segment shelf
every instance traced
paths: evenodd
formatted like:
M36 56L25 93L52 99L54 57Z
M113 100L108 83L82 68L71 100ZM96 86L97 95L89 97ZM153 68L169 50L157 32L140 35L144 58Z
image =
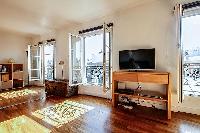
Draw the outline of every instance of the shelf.
M118 109L123 111L126 110L126 112L127 112L132 115L135 116L146 119L152 121L158 122L163 124L167 124L168 122L166 120L166 112L165 110L155 109L157 108L146 107L139 105L137 105L133 106L133 109L128 109L123 107L123 104L119 103L118 105Z
M148 100L162 102L168 102L164 97L163 99L157 98L153 98L153 96L151 97L147 96L143 96L135 94L125 94L119 93L115 93L113 94L117 95L130 96L134 98L140 98L138 99Z
M9 74L9 72L0 72L0 74Z
M23 79L14 79L12 80L19 81L23 81Z
M0 81L1 82L12 82L12 80L7 80L9 81Z
M1 66L5 66L6 68L6 72L0 72L0 80L1 84L0 86L2 89L6 89L15 87L16 86L18 87L23 86L23 64L7 63L9 64L0 64Z
M12 73L23 73L23 71L15 71Z

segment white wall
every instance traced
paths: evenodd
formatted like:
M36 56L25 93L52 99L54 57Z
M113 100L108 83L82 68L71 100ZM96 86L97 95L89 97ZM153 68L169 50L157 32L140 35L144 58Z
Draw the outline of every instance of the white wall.
M9 58L11 58L15 59L16 63L20 63L24 64L24 62L26 58L26 53L27 45L29 42L28 38L22 35L17 34L3 31L0 31L0 63L7 63Z
M60 60L64 60L68 62L68 47L69 43L68 37L68 33L72 33L77 34L79 29L80 30L90 27L97 26L105 22L114 22L113 43L113 70L119 70L118 58L118 54L120 50L130 49L147 48L156 48L156 66L158 71L166 71L171 73L172 77L173 85L172 106L172 110L176 111L180 111L198 114L200 114L200 107L196 106L200 101L199 99L195 98L186 98L184 103L178 103L177 88L177 70L177 57L176 36L175 32L176 28L175 17L173 14L173 7L169 1L164 0L157 1L143 5L141 5L131 9L124 10L113 15L109 16L90 22L84 24L80 26L73 26L69 28L65 28L56 31L57 49L57 65ZM112 97L105 94L100 94L98 87L80 87L79 92L83 94L88 94L105 97ZM68 63L65 63L65 77L68 78ZM60 77L61 70L58 66L57 72L58 76L56 77Z
M60 61L64 61L63 70L64 74L63 76L67 79L69 79L69 72L68 72L69 70L68 65L69 67L68 61L69 63L68 57L68 53L69 49L68 44L69 40L68 39L68 34L67 30L63 31L65 30L60 30L62 31L57 32L56 37L56 78L62 78L62 71L61 67L62 68L59 64Z
M30 38L25 36L21 34L10 32L2 30L0 30L0 63L8 63L8 59L11 58L13 58L16 62L17 63L24 64L24 74L25 84L27 81L27 63L27 59L26 52L28 43L29 45L30 39Z

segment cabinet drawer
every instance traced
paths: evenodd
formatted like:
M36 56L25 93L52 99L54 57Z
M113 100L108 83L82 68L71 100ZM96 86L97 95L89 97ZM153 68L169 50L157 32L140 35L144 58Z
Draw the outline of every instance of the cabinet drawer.
M120 73L114 73L113 76L113 80L119 81L123 81L121 82L126 81L133 82L137 82L138 80L137 74L125 73L126 74Z
M161 84L168 84L168 75L166 74L161 75L159 74L138 74L138 82L154 83Z

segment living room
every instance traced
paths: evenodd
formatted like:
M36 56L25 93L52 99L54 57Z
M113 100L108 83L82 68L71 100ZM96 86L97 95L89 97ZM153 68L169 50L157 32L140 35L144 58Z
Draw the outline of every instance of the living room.
M8 79L11 83L11 87L3 88L1 84L0 101L0 132L73 132L200 132L200 109L199 104L200 98L196 91L187 91L183 88L198 88L198 85L194 86L185 83L185 81L192 82L187 76L183 76L182 70L184 66L181 62L181 58L183 52L179 45L181 38L183 40L186 27L182 27L184 33L180 33L181 29L180 22L182 22L182 26L186 25L186 20L194 16L199 16L199 2L188 0L132 0L116 1L112 0L108 1L100 0L94 1L90 0L84 1L59 1L61 2L43 0L39 1L24 0L20 1L2 0L0 7L0 15L2 19L0 23L0 39L1 43L0 52L0 66L7 67L5 71L1 67L1 79L7 81L5 77L9 74ZM155 49L155 54L153 60L155 66L149 70L143 70L131 69L121 70L120 65L120 51L128 50L131 51L143 49ZM151 91L158 91L167 95L167 98L159 96L158 98L145 97L140 95L131 95L117 94L113 95L115 88L120 89L124 88L130 90L147 89ZM130 79L126 76L118 76L114 77L116 71L125 74L131 72ZM61 106L67 108L60 108L65 112L53 111L51 108L55 109ZM131 105L124 105L120 102L120 98L129 104ZM45 48L54 48L50 50L45 54ZM185 15L180 15L180 9L186 9L182 11ZM118 84L116 88L114 84L115 78ZM15 122L19 123L14 129L13 125ZM133 81L135 73L137 75L137 79ZM167 76L166 81L160 75ZM94 63L94 58L101 65ZM198 82L198 77L195 77L194 82ZM143 79L139 80L142 75L146 75ZM45 61L48 57L51 63ZM4 64L12 64L9 67ZM145 78L152 74L149 79ZM149 82L142 83L148 79ZM21 122L26 121L27 125ZM20 77L18 81L15 77ZM195 71L198 70L195 65ZM34 55L37 59L33 59ZM119 77L123 82L119 81ZM67 110L68 107L72 108ZM137 110L141 107L140 111Z

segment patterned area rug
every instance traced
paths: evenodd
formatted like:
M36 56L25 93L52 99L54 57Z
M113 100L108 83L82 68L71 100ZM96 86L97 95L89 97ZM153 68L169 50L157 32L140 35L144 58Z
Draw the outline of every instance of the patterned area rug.
M24 90L13 91L4 93L0 93L0 97L2 97L6 99L19 97L24 96L31 94L37 94L37 92L33 90L28 89L24 89Z
M26 116L22 115L22 116L17 117L10 120L5 121L0 123L0 133L50 133L51 131L38 123Z
M41 119L50 124L58 128L59 127L79 117L83 114L84 114L89 111L95 108L90 106L89 106L67 100L63 102L55 105L56 106L52 106L42 109L43 110L38 110L32 113L32 115L36 116L37 118Z

